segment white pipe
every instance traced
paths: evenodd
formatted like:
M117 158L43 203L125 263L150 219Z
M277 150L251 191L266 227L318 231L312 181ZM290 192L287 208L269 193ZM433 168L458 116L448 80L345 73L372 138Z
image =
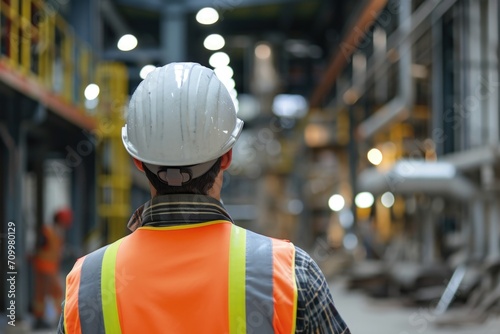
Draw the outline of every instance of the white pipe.
M469 150L445 155L440 158L439 161L446 162L452 164L458 170L462 171L466 171L480 168L481 166L488 165L492 165L496 163L500 158L500 145L496 144L495 145L487 146L480 147Z
M498 31L499 27L498 20L498 0L489 0L488 4L488 14L487 18L488 24L487 55L488 63L490 66L485 74L488 79L488 86L482 88L485 88L489 103L488 114L488 125L489 143L494 144L498 143L500 139L499 132L499 89L498 52L499 43L498 41L499 35Z
M500 215L499 211L500 209L500 205L499 201L495 198L495 200L488 204L488 210L489 225L488 230L488 257L491 259L498 259L500 256L500 247L499 242L500 238L499 229L499 223Z
M397 162L392 169L386 172L381 172L374 168L370 168L363 171L358 175L357 189L360 191L367 191L376 194L380 194L387 191L390 191L397 194L410 195L417 193L425 193L429 195L448 197L462 201L467 201L476 198L478 193L477 187L470 181L458 173L455 167L449 163L416 161L403 160Z
M484 210L484 202L482 199L478 199L472 203L472 216L473 250L473 254L472 252L473 259L478 260L482 259L484 255L486 235L485 237L485 225L484 221L485 217Z
M360 124L357 129L357 135L362 140L368 139L387 126L396 121L402 121L409 117L410 113L407 107L407 103L405 99L398 96L393 99L379 109L370 117Z
M434 260L435 247L434 242L435 242L434 221L432 210L428 207L424 209L423 215L422 238L421 250L422 258L422 264L427 265L432 264Z

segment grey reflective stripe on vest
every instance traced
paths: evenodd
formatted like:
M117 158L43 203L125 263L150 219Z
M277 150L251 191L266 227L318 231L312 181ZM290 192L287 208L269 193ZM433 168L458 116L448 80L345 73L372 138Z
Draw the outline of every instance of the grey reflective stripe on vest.
M274 333L273 322L273 314L274 310L273 297L273 261L272 242L270 238L266 237L247 231L246 234L246 299L245 303L246 309L246 313L247 333L261 334Z
M102 262L107 246L106 246L86 256L82 265L79 290L78 295L78 306L80 314L81 332L84 334L88 333L103 334L105 333L102 305L101 282Z

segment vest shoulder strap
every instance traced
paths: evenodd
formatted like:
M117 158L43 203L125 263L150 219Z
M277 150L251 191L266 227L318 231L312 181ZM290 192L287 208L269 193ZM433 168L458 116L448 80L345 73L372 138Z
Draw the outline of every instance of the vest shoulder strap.
M287 241L275 239L258 234L233 225L231 234L229 280L229 316L231 333L249 332L258 333L295 333L297 291L294 266L295 250L293 244Z
M99 249L78 260L71 272L67 277L67 281L66 296L64 308L64 321L65 333L121 333L116 300L116 294L115 283L117 278L116 275L115 265L117 252L122 240L121 239L114 243Z

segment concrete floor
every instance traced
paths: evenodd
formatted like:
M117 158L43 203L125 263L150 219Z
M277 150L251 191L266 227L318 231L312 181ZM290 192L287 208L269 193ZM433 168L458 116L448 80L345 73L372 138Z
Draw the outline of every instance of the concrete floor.
M396 300L376 300L368 297L361 292L357 291L347 291L342 281L331 283L332 292L337 308L353 334L500 334L500 316L495 318L491 317L483 323L463 325L451 327L440 327L436 326L436 316L432 314L432 311L430 307L409 308L402 305L400 301Z

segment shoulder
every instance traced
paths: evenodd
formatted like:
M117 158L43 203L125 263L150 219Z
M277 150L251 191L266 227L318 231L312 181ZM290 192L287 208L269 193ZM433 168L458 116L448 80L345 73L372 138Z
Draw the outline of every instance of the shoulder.
M310 284L312 280L313 281L326 281L326 280L320 268L307 252L300 248L295 245L295 269L297 277L298 283Z
M85 255L77 259L77 260L72 269L68 275L68 278L73 277L80 276L82 270L89 271L87 270L93 271L100 270L101 265L104 257L104 255L109 246L114 244L108 244ZM123 239L123 238L118 241Z
M318 265L311 257L311 256L299 247L295 247L295 271L298 296L297 301L297 324L296 333L308 333L312 332L331 333L350 333L345 323L336 309L327 280Z

